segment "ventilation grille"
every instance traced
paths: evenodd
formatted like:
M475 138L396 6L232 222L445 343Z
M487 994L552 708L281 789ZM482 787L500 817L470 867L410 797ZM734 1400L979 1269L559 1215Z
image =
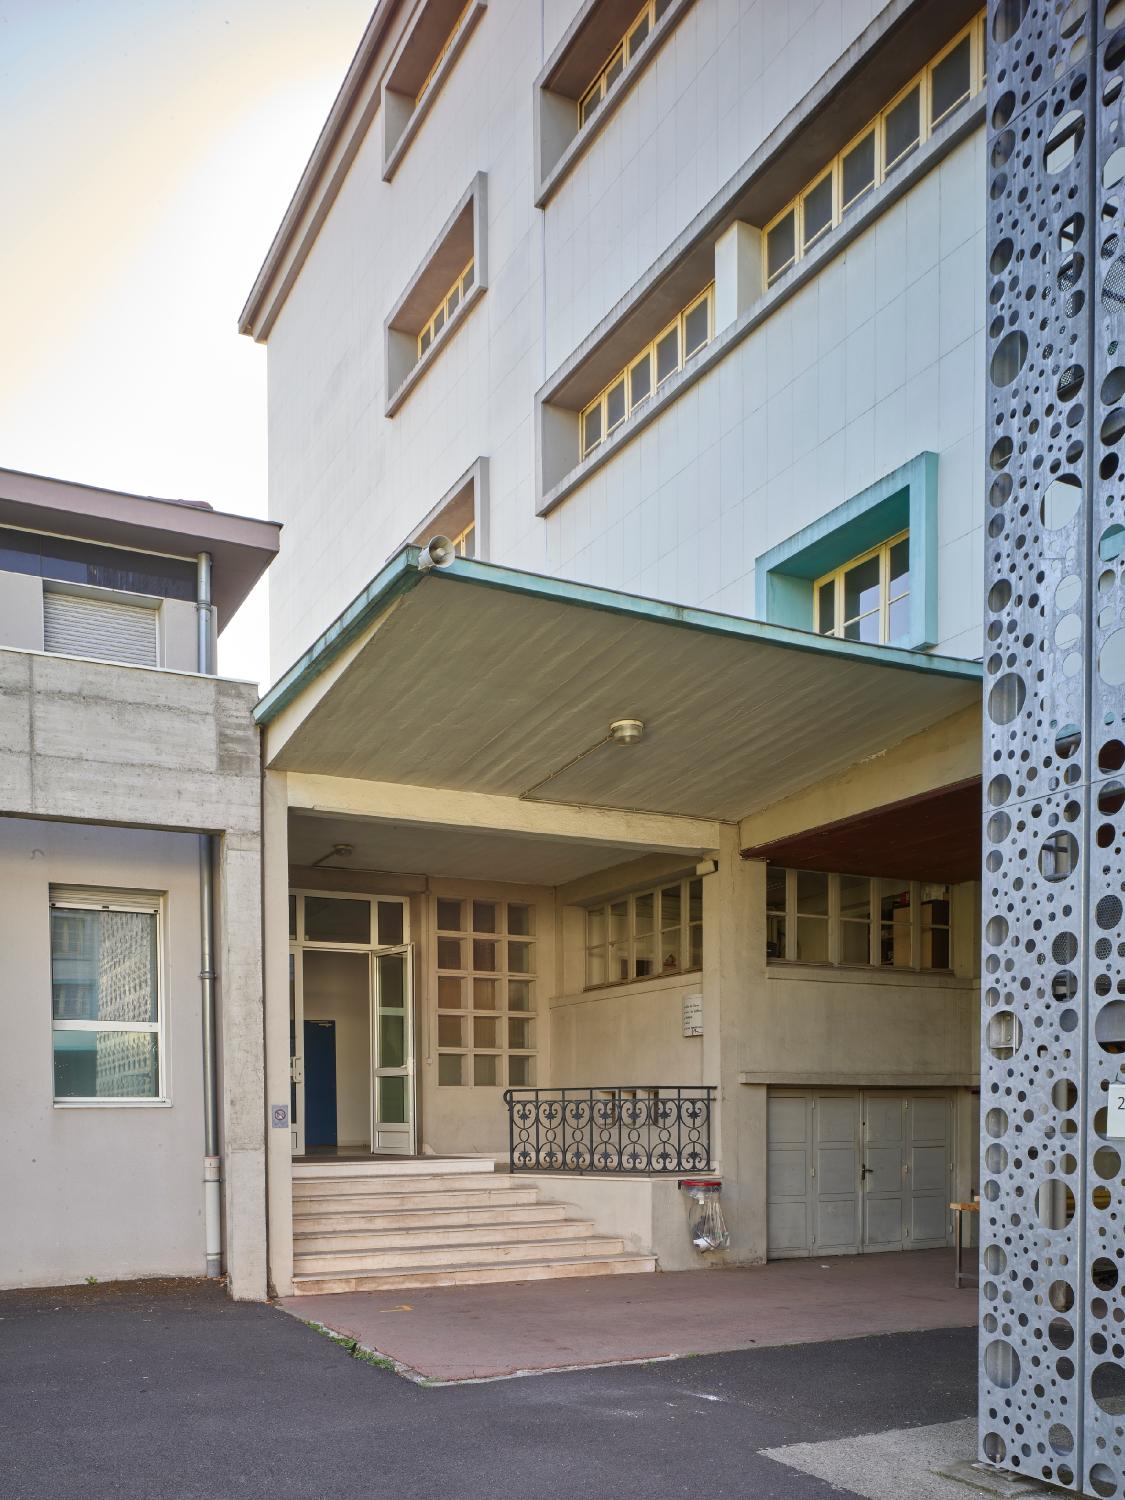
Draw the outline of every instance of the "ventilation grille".
M47 652L149 666L157 666L157 612L153 608L49 591L44 592L44 647Z

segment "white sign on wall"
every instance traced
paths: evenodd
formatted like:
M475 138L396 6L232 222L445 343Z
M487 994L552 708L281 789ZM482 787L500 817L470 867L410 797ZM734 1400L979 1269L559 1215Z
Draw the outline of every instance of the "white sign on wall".
M1109 1137L1118 1138L1125 1138L1125 1084L1109 1084L1108 1091L1108 1105L1107 1112L1108 1120L1106 1133Z
M684 1037L703 1036L703 997L701 993L683 995L682 1000L682 1029Z

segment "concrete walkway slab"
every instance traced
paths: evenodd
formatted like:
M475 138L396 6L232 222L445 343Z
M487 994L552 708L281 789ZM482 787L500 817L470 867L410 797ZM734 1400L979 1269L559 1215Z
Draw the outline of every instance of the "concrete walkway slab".
M413 1290L403 1293L350 1293L283 1299L283 1306L301 1320L317 1322L431 1380L448 1381L502 1377L518 1373L935 1329L973 1326L978 1313L975 1289L954 1290L949 1250L773 1263L738 1269Z

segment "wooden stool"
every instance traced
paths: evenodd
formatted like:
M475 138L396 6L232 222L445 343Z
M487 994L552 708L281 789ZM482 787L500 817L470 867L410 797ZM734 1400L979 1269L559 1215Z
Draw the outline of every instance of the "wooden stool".
M966 1282L971 1285L977 1285L979 1278L963 1271L962 1218L963 1214L979 1214L980 1208L979 1197L971 1201L953 1202L949 1205L954 1214L955 1250L955 1262L954 1281L955 1289L960 1289Z

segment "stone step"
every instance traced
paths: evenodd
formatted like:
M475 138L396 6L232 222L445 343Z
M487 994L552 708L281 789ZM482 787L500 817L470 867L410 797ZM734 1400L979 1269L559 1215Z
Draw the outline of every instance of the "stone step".
M431 1208L427 1205L421 1212L413 1207L402 1210L380 1208L373 1210L366 1205L355 1211L333 1212L294 1214L294 1242L303 1242L307 1236L324 1233L391 1230L408 1227L437 1228L461 1225L504 1224L514 1226L537 1223L558 1222L565 1219L567 1210L564 1204L530 1202L526 1204L478 1205L457 1205Z
M458 1188L426 1193L402 1193L303 1195L294 1198L293 1212L295 1226L306 1218L365 1213L390 1212L420 1213L425 1215L465 1208L502 1208L534 1205L539 1202L539 1188L528 1185L509 1189L463 1191Z
M381 1158L368 1160L294 1161L292 1165L293 1181L325 1178L385 1178L407 1176L489 1175L495 1171L495 1161L492 1157L468 1156L464 1157L413 1157L398 1159Z
M345 1271L294 1275L293 1295L308 1295L351 1292L396 1290L415 1287L510 1283L551 1279L655 1272L656 1262L653 1256L620 1253L585 1256L554 1256L536 1261L462 1264L426 1269L403 1265L369 1273Z
M555 1245L559 1253L574 1258L585 1257L605 1258L623 1253L624 1245L620 1238L588 1235L587 1226L585 1237L548 1240L522 1238L516 1242L499 1242L493 1234L492 1242L474 1242L461 1238L442 1243L367 1250L294 1253L294 1271L300 1275L319 1274L337 1277L355 1277L370 1272L388 1273L398 1270L435 1270L486 1264L516 1266L522 1262L535 1262L549 1258Z
M417 1176L402 1174L386 1177L337 1176L333 1173L323 1173L315 1178L294 1178L292 1186L295 1201L313 1197L392 1193L437 1193L450 1190L487 1192L496 1191L510 1191L519 1186L519 1179L505 1175L483 1174L448 1174Z
M332 1256L336 1261L347 1260L350 1264L358 1253L365 1256L390 1250L414 1251L451 1245L469 1245L508 1246L589 1239L595 1226L588 1220L560 1219L529 1223L500 1223L437 1225L415 1219L403 1227L374 1229L367 1227L357 1230L331 1230L293 1235L295 1260L303 1263L314 1255Z

